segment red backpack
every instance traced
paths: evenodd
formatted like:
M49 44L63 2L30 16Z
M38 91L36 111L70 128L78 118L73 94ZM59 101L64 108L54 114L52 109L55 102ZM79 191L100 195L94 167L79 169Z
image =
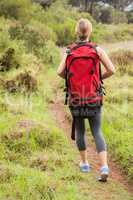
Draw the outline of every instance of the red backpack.
M65 104L67 104L67 100L69 99L69 105L71 109L75 108L92 107L96 107L102 105L103 99L103 93L104 95L101 76L101 70L100 61L99 57L97 53L96 46L94 43L84 42L79 43L70 45L67 49L66 68L66 99Z

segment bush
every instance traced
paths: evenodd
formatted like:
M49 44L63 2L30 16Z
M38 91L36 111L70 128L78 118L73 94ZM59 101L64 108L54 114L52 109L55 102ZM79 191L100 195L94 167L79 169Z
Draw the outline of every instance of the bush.
M56 24L54 29L57 35L57 39L58 37L56 44L60 46L67 45L72 42L76 39L75 36L75 26L76 22L70 19L69 20L65 20L67 21L63 23L65 24L58 24L58 27Z
M54 44L55 43L51 41L47 41L45 44L45 46L39 50L39 55L43 62L46 63L51 63L51 65L57 65L58 62L59 64L60 58L60 51L58 47Z
M115 24L124 23L128 23L128 20L125 12L121 12L121 11L114 10L112 16L112 20L113 18L112 22Z
M18 61L16 59L15 54L15 50L12 48L8 48L6 52L4 54L0 59L0 71L7 71L11 69L13 67L18 68L20 66Z
M103 23L109 23L109 24L113 22L113 9L110 7L106 7L108 8L104 8L101 10L100 21Z
M133 23L133 11L129 11L131 12L127 12L127 15L128 23Z
M5 50L10 43L10 38L9 34L7 30L0 30L0 52L4 52L2 51Z
M55 0L34 0L35 2L40 3L43 8L46 8L50 6Z
M17 91L23 92L27 94L28 93L33 92L37 90L37 80L29 73L31 72L25 72L23 73L18 74L15 78L14 78L10 80L6 81L5 82L4 86L8 91L13 93L14 92L19 92Z
M115 24L123 23L127 23L128 20L127 19L126 13L124 12L122 12L113 8L112 6L104 7L97 4L96 6L95 4L95 9L92 14L93 18L98 22L100 22L108 24L114 23Z
M56 37L52 30L49 27L45 26L38 22L34 21L32 23L25 26L22 25L17 23L10 27L9 32L12 40L13 39L23 40L26 48L28 52L29 53L33 52L34 53L37 55L38 55L38 50L44 46L45 42L49 40L53 40L54 41Z
M31 7L31 3L30 0L7 0L9 1L5 0L1 0L3 1L0 1L0 16L5 16L7 18L13 18L18 20L19 19L24 21L26 20L27 22L30 18L29 11Z
M11 69L16 68L16 69L21 66L23 65L23 57L25 53L26 55L25 48L23 41L13 40L8 40L10 41L3 43L5 44L1 46L1 50L2 52L0 56L0 71L7 71Z
M54 3L45 15L45 20L48 26L49 26L53 29L57 36L57 40L56 44L62 46L67 45L72 42L75 41L76 37L75 36L75 26L77 22L80 18L85 18L89 19L92 23L95 23L95 19L94 21L92 17L91 17L89 13L80 13L76 10L70 6L70 7L67 6L66 10L65 7L57 1L58 2ZM55 9L56 6L56 11ZM61 16L63 17L60 17Z
M127 40L131 40L133 35L133 26L132 25L122 24L117 27L116 28L114 31L114 36L116 39L117 40L122 40L120 41Z

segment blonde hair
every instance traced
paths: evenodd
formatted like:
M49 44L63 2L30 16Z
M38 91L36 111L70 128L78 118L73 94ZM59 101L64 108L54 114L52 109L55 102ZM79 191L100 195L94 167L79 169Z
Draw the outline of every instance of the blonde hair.
M78 39L83 40L85 40L90 37L90 36L92 32L92 26L91 22L87 19L85 18L81 18L77 23L75 30L76 34L78 38Z

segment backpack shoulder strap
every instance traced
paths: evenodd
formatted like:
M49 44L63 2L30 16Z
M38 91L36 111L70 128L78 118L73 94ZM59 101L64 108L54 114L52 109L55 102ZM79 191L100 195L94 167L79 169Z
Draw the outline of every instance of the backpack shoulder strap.
M66 47L66 51L67 55L70 55L71 51L76 45L76 43L72 43L70 44Z
M97 49L98 45L97 44L93 42L89 42L89 43L95 51L97 54L98 56L98 52Z
M90 42L84 42L80 41L82 42L77 42L70 46L72 47L69 49L73 50L77 50L76 49L81 47L84 46L88 46L89 48L93 48L98 56L97 48L96 50L97 44Z

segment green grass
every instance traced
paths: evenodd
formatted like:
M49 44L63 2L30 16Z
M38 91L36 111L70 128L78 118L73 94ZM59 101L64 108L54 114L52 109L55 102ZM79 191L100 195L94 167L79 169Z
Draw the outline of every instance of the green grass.
M132 144L133 138L132 134L133 126L133 106L132 99L133 101L132 88L132 83L133 85L132 76L132 71L131 64L126 66L123 62L123 66L117 64L117 71L115 75L111 78L106 81L105 80L106 92L105 103L103 111L103 119L104 117L103 124L103 129L108 145L111 156L112 154L112 159L117 162L121 169L125 174L127 179L131 182L133 181L133 153L132 155L133 149L133 142ZM122 61L124 55L120 56L119 51L117 55L117 52L116 53L116 57L118 56L120 61ZM130 57L129 59L125 56L126 61L124 62L130 62ZM125 51L125 54L129 53L127 52ZM132 56L132 52L128 52L131 54ZM123 53L124 54L124 50Z

